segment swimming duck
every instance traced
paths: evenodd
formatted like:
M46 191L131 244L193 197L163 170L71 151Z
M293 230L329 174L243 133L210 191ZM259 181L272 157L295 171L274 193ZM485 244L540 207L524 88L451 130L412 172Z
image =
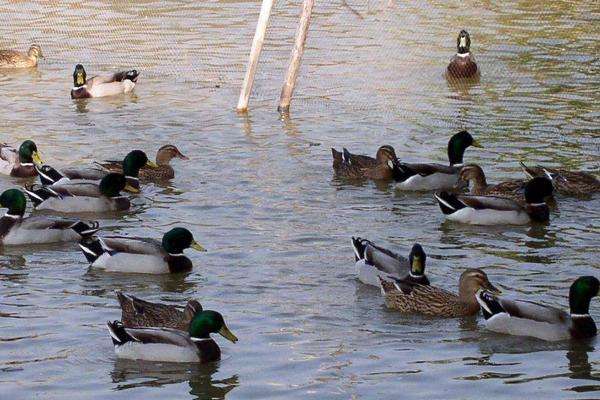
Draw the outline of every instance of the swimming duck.
M54 218L50 218L42 216L34 216L24 217L26 206L26 197L19 189L9 189L0 194L0 206L8 209L7 213L0 218L0 244L7 245L42 244L62 242L75 242L98 231L100 225L95 221L88 221L86 222L74 219Z
M32 44L26 54L25 53L13 50L0 50L0 68L8 69L11 68L29 68L36 67L39 59L44 57L40 46L36 44Z
M552 183L546 178L537 177L531 180L525 185L524 192L525 202L502 197L488 196L458 195L446 192L441 192L434 195L442 211L448 220L478 225L511 224L521 225L533 222L545 222L549 220L549 206L544 202L546 198L552 194Z
M535 177L544 176L549 178L552 182L555 190L559 193L567 196L586 197L595 192L600 192L600 180L590 173L582 171L571 171L564 169L558 169L540 166L530 167L521 162L521 166L525 174L529 177Z
M110 96L127 93L131 92L134 88L139 74L137 70L122 71L109 76L95 76L89 79L83 66L79 64L76 66L73 74L74 86L71 91L71 98L75 99L88 98L92 98Z
M599 295L600 281L592 276L584 276L576 279L570 287L569 296L570 313L554 307L523 300L513 300L497 297L485 291L480 291L476 296L485 319L485 327L492 331L511 335L535 337L547 341L555 341L569 339L582 339L594 337L597 333L596 325L589 313L589 307L591 299Z
M472 78L479 75L479 70L474 58L470 51L471 40L469 33L465 30L461 30L457 39L457 52L451 60L447 68L447 73L449 77L456 78Z
M161 242L148 238L142 238L115 236L92 237L83 239L79 244L91 266L115 272L161 274L187 272L191 270L193 266L191 260L184 255L183 251L188 248L192 248L198 251L207 251L195 241L191 232L184 228L176 227L165 233Z
M174 178L175 174L174 170L170 163L173 158L178 158L184 160L190 160L187 156L183 155L176 146L170 144L162 146L157 152L156 159L156 168L142 168L139 172L139 177L142 182L160 182ZM123 162L114 160L107 160L99 163L103 167L114 172L118 172L122 169Z
M118 358L167 362L196 362L205 363L219 360L221 355L220 346L210 337L210 333L217 333L233 343L237 342L237 337L228 329L221 314L211 310L203 310L196 314L190 323L188 332L180 330L156 327L138 328L126 328L120 321L108 322L107 326L115 348L115 352Z
M409 254L408 259L391 251L381 247L377 246L372 242L366 239L352 237L352 245L354 250L356 263L355 267L358 278L362 283L378 287L380 287L379 276L386 280L392 280L402 285L405 281L410 284L417 283L425 285L429 285L429 280L424 274L426 259L426 255L419 243L414 244Z
M201 304L195 300L189 300L183 310L171 305L149 302L138 298L134 296L117 291L116 293L122 312L121 321L125 327L161 327L188 331L190 323L194 316L199 312L203 310Z
M124 174L128 185L127 188L129 192L132 188L134 193L140 193L140 185L139 174L142 167L147 166L150 168L159 168L156 164L148 159L145 153L140 150L133 150L127 154L123 161L119 170L112 171L100 165L89 167L66 168L59 171L48 165L36 165L36 170L43 185L63 184L67 184L74 180L74 183L82 183L76 181L99 181L111 172L116 172Z
M479 147L483 147L466 131L460 131L449 139L447 150L449 161L449 165L445 165L433 163L410 163L398 162L394 171L394 179L396 182L396 188L402 190L416 191L439 190L450 190L458 183L458 175L463 165L463 158L465 150L470 146Z
M9 175L15 177L32 177L37 175L34 165L43 163L42 162L37 146L32 140L25 140L20 146L18 150L17 150L6 144L0 144L0 172L5 175Z
M479 304L474 296L479 290L484 289L496 293L501 292L491 284L485 272L479 269L468 269L461 274L459 282L459 291L458 295L437 287L419 284L407 285L400 285L393 281L389 281L379 278L386 305L389 309L397 310L403 313L412 313L443 317L457 317L475 315L479 310Z
M374 158L368 156L351 154L348 150L344 148L342 153L332 148L333 164L333 168L336 175L341 178L360 179L388 180L393 178L395 165L397 162L396 154L392 146L384 145L379 148Z
M127 197L122 196L120 192L127 188L130 191L136 191L132 188L128 188L124 174L110 173L103 178L99 183L89 182L70 183L62 185L42 186L36 185L26 186L24 190L34 204L35 209L42 210L51 210L66 213L101 212L129 210L131 203Z
M490 196L496 196L510 198L518 201L522 200L524 195L523 193L526 182L525 180L517 179L502 182L492 185L487 183L487 182L484 172L480 166L475 164L465 164L459 174L459 182L467 182L468 184L472 184L469 194L479 196L485 195Z

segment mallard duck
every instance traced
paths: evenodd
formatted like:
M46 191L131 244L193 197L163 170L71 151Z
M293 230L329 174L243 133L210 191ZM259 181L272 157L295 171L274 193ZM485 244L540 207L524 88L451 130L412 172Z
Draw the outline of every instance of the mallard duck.
M130 200L126 197L121 195L121 191L127 189L130 191L136 191L132 188L128 188L124 174L110 173L103 178L99 183L91 182L70 183L63 185L42 186L36 185L26 186L24 190L34 204L35 209L42 210L50 210L67 213L122 211L129 209L131 205Z
M171 144L162 146L157 152L156 159L157 168L142 168L139 172L140 179L144 182L159 182L172 179L174 178L175 174L174 170L170 163L173 158L178 158L184 160L189 160L189 158L181 153L177 147ZM118 172L122 169L123 162L114 160L107 160L99 163L103 167L114 172Z
M595 192L600 192L600 180L590 173L582 171L571 171L564 169L558 169L540 166L530 167L521 162L522 169L527 176L532 178L543 176L547 177L551 180L556 191L560 194L568 196L586 197Z
M131 92L134 88L139 74L137 70L121 71L109 76L95 76L89 79L83 66L79 64L76 66L73 74L74 86L71 91L71 98L75 99L88 98L92 98L110 96L127 93Z
M217 333L233 343L237 342L237 337L228 329L221 314L211 310L203 310L195 315L190 324L187 332L179 330L158 327L138 328L126 328L120 321L108 322L107 326L114 345L116 355L120 358L140 360L168 362L198 362L203 363L220 360L221 352L219 346L210 336L211 333Z
M124 173L128 186L126 188L134 193L140 193L140 182L139 177L140 169L145 166L152 168L158 167L155 163L149 160L144 152L140 150L133 150L127 154L122 163L122 167L115 171L110 170L98 165L87 167L66 168L59 171L48 165L35 165L37 172L43 185L64 184L68 184L72 180L76 183L82 183L80 181L99 181L111 172Z
M341 178L360 179L388 180L393 178L395 165L397 160L393 146L385 145L379 148L374 159L368 156L351 154L348 150L344 148L342 153L332 148L333 164L333 168L336 175Z
M471 40L470 36L466 30L461 30L457 39L457 52L451 60L447 68L447 73L449 77L458 79L463 78L471 78L479 76L479 70L474 58L470 51Z
M496 293L501 292L491 284L485 272L479 269L468 269L461 274L459 282L459 291L458 295L452 293L438 287L418 284L408 285L399 285L395 282L379 278L387 307L405 313L412 313L443 317L457 317L475 315L479 310L479 305L474 295L480 290L484 289Z
M584 276L576 279L570 287L569 296L570 311L569 313L554 307L523 300L513 300L497 297L485 291L481 291L475 296L480 305L485 319L485 327L489 330L496 332L519 336L529 336L548 341L555 341L569 339L582 339L596 336L597 332L596 324L588 312L591 299L599 295L600 281L592 276Z
M545 222L549 220L549 206L544 202L546 198L552 194L552 183L546 178L534 178L525 185L524 192L525 202L502 197L488 196L457 195L447 192L441 192L434 195L442 211L448 220L478 225L510 224L519 225L527 224L534 221L539 222Z
M414 244L409 254L408 259L391 251L378 246L366 239L352 237L351 241L354 251L356 261L355 268L359 280L363 283L379 287L379 277L402 284L406 282L410 284L417 283L425 285L429 285L429 280L424 274L426 259L426 255L419 243Z
M25 53L13 50L0 50L0 68L6 69L17 68L29 68L36 67L39 59L44 57L40 46L36 44L32 44L26 54Z
M16 177L32 177L37 175L34 165L43 163L42 162L37 146L32 140L25 140L20 146L18 150L17 150L6 144L0 144L0 172L5 175Z
M201 304L195 300L189 300L183 310L171 305L149 302L138 298L134 296L117 291L116 293L122 312L121 322L127 327L160 327L176 329L187 331L191 321L195 315L203 310Z
M176 227L165 233L161 242L154 239L116 236L90 237L82 240L79 245L91 266L113 272L142 273L157 274L187 272L191 270L193 266L191 260L184 255L183 251L188 248L192 248L198 251L207 251L195 241L191 232L184 228Z
M433 163L410 163L398 162L394 171L394 179L396 182L396 188L402 190L418 191L437 190L448 190L453 188L458 182L458 175L463 165L463 158L465 150L470 146L479 147L483 147L466 131L460 131L449 139L447 150L449 161L449 165L445 165Z
M8 212L0 218L0 244L7 245L42 244L62 242L75 242L98 231L100 225L95 221L82 221L74 219L54 218L50 218L42 216L34 216L24 217L26 206L26 197L20 190L14 189L9 189L0 194L0 207L8 208Z
M480 166L475 164L465 164L462 168L459 174L459 182L465 182L472 185L471 186L469 194L479 196L485 195L490 196L496 196L509 198L520 201L524 198L524 189L526 182L525 180L517 179L502 182L492 185L487 183L487 182L484 172Z

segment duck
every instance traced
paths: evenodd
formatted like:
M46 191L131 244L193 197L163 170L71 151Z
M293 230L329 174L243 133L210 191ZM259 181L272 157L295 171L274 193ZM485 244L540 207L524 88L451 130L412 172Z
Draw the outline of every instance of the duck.
M187 362L206 363L219 360L221 356L221 351L217 343L210 337L210 333L217 333L233 343L237 342L238 338L231 332L225 323L223 316L218 312L211 310L203 310L196 314L189 325L188 331L158 327L145 327L127 328L121 321L106 322L114 347L114 351L118 358L163 362Z
M162 241L155 240L150 238L144 238L117 236L88 237L80 241L79 245L89 263L93 267L113 272L159 274L178 273L191 271L193 266L191 260L184 255L183 251L188 248L203 252L207 250L196 242L191 232L185 228L177 227L170 230L163 235Z
M481 307L485 322L485 328L491 331L511 335L533 337L547 341L557 341L571 339L585 339L594 337L597 333L597 327L589 312L589 306L592 298L599 296L600 281L592 276L580 276L571 285L569 293L569 302L570 308L569 312L550 306L529 301L502 298L483 290L476 294L476 298Z
M447 76L454 79L469 78L474 78L480 75L480 72L473 56L470 51L471 40L469 33L465 30L461 30L457 38L457 53L452 58L447 68Z
M459 174L463 164L463 158L465 150L471 146L480 148L484 146L477 142L468 131L463 130L455 134L449 139L447 149L449 161L449 165L445 165L434 163L410 163L398 162L395 167L394 172L394 179L396 183L396 189L408 191L452 190L457 183Z
M14 177L22 178L35 177L37 173L35 168L35 164L41 164L42 160L36 144L31 140L25 140L20 146L18 150L7 144L0 143L0 173Z
M116 291L116 295L122 311L121 321L124 326L129 328L136 327L161 327L188 331L190 323L195 315L203 310L202 306L198 301L193 299L188 301L183 311L172 305L151 302L140 299L132 295L124 293L120 291Z
M424 285L429 285L429 281L427 277L424 273L426 260L426 255L421 245L417 243L413 245L408 257L408 259L387 249L378 246L369 240L358 237L352 237L351 241L355 256L355 268L358 279L365 284L378 287L380 286L379 277L388 280L392 280L400 284L406 282L409 284L418 283Z
M93 98L111 96L128 93L134 89L139 73L137 70L131 70L118 72L108 76L97 76L87 79L87 75L83 65L77 63L73 75L74 85L71 91L71 99Z
M590 173L583 171L573 171L565 169L550 168L538 165L533 167L529 167L522 162L519 162L524 172L529 178L544 176L550 179L557 193L566 196L583 197L587 197L594 193L600 192L600 180Z
M461 182L465 182L471 187L468 194L478 196L487 195L504 197L513 199L518 201L523 199L524 194L523 194L526 181L521 179L515 179L501 182L493 185L488 183L483 169L478 164L465 164L462 168L459 174L459 186Z
M41 185L68 184L72 181L75 183L82 183L79 181L99 181L111 172L120 173L124 174L128 185L126 190L135 193L140 193L140 183L139 174L142 167L147 166L150 168L159 168L154 162L148 159L146 153L140 150L133 150L126 155L119 169L114 171L107 169L102 166L97 164L91 167L87 167L65 168L60 171L48 165L36 165L35 167L40 179Z
M475 225L496 225L501 224L522 225L534 222L546 223L549 219L549 207L545 200L548 196L552 196L552 185L550 179L539 177L531 180L525 185L524 192L525 201L516 201L507 197L487 196L459 195L443 191L434 195L443 213L448 220Z
M122 211L129 210L131 206L130 200L125 196L121 195L121 191L127 189L130 191L135 191L133 188L129 188L124 175L115 173L108 173L99 183L93 182L87 182L71 183L64 185L57 185L47 186L33 185L25 186L24 190L33 203L36 210L50 210L65 213L99 213L113 211Z
M341 153L332 147L333 165L333 169L337 177L349 179L391 180L394 175L395 164L397 163L397 158L393 146L385 145L379 148L374 159L368 156L351 154L345 147Z
M173 179L175 176L175 172L170 163L173 158L177 158L183 160L190 160L187 156L183 155L177 147L171 144L167 144L158 149L156 156L155 168L151 167L143 167L139 172L139 177L141 181L146 183L151 182L162 182ZM115 160L106 160L98 163L103 167L112 172L118 172L122 170L123 162Z
M0 207L9 209L0 219L0 245L16 245L43 244L65 242L77 242L85 237L95 234L99 229L99 223L95 221L83 221L75 219L59 218L51 218L43 216L24 216L27 202L24 193L17 189L7 189L0 196Z
M39 59L43 58L41 47L36 44L32 44L26 53L21 52L14 50L0 50L0 69L7 69L30 68L37 67Z
M400 285L396 282L379 278L382 292L387 308L406 313L419 314L431 316L451 318L476 315L479 311L479 304L474 296L481 288L497 294L501 291L491 284L485 272L480 269L467 269L460 275L458 295L435 286L418 284L406 285Z

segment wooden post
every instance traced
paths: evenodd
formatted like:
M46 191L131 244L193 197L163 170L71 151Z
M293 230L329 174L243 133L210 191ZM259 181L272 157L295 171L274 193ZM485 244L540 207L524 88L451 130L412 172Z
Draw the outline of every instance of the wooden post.
M295 42L290 62L282 89L280 99L278 110L283 113L289 112L291 100L301 63L310 22L314 0L304 0L301 13L299 24L297 29Z
M241 112L247 111L250 96L254 80L255 73L262 48L274 0L263 0L252 44L246 72L240 94L237 106L237 110Z

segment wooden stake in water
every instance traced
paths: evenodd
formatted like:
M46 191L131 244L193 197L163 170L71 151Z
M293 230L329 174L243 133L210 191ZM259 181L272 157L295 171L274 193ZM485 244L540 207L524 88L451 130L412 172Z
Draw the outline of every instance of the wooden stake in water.
M279 112L288 113L291 101L291 100L301 63L310 22L310 20L314 3L314 0L304 0L301 14L291 58L281 93L280 99L280 103L278 108Z
M240 94L237 106L237 110L241 112L247 111L251 92L258 62L263 45L274 0L263 0L255 33L252 44L246 72Z

